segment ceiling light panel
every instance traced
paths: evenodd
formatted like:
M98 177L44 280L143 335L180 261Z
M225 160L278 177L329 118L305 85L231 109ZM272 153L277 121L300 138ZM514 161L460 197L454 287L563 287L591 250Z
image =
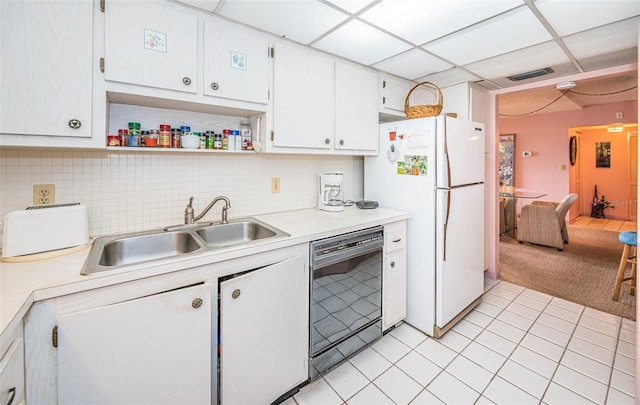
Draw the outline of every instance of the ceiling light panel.
M447 70L454 66L434 56L429 54L421 49L413 49L374 65L374 68L403 77L413 79L427 75L436 72Z
M350 13L354 14L361 10L376 0L326 0L329 2L337 6Z
M459 65L464 65L550 40L551 36L539 21L528 8L519 8L448 36L424 46L429 51Z
M432 74L416 79L417 83L418 82L428 81L436 84L441 87L445 87L454 85L466 82L474 82L480 80L481 78L470 73L462 69L458 68L454 68L445 71Z
M476 23L500 13L522 5L522 0L512 0L500 1L490 0L482 1L460 0L436 1L414 0L384 0L362 14L361 18L378 26L389 32L404 38L416 45L420 45Z
M600 0L578 1L554 0L539 0L534 3L535 5L551 25L558 35L563 36L568 35L589 29L621 20L640 15L640 1L636 0Z
M219 0L177 0L181 3L187 4L193 7L195 7L209 12L213 12L216 8L219 2Z
M279 1L261 0L227 0L219 14L223 16L243 23L304 44L308 44L348 18L346 14L318 1L302 0L283 0Z
M312 45L312 47L340 56L344 57L363 64L369 65L407 50L412 46L366 24L357 20L353 20L328 35Z
M511 76L520 73L555 65L570 63L569 59L559 46L553 40L548 42L487 59L464 66L467 69L482 77L491 80Z
M567 46L572 54L577 58L586 58L625 49L637 47L638 36L637 31L638 24L640 17L631 19L576 34L563 38L563 41Z

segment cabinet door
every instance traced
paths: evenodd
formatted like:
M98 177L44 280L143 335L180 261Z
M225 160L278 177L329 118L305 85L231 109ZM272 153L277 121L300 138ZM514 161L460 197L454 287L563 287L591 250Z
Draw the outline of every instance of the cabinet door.
M200 404L211 403L211 351L212 343L211 334L212 306L211 285L203 284L63 316L58 319L58 404L97 404L122 402L144 404Z
M334 149L339 150L354 150L366 152L376 152L378 144L378 127L377 92L377 75L374 71L354 65L337 62L335 66L335 139Z
M187 92L196 93L198 88L197 83L198 74L197 63L198 19L192 11L183 11L184 8L166 1L115 1L107 1L105 15L105 79L114 81Z
M262 37L231 28L229 26L217 24L212 21L204 21L204 94L212 96L268 104L268 96L269 48L267 39Z
M298 147L322 149L328 149L332 148L334 118L333 114L334 108L333 100L334 88L333 62L327 57L319 52L282 42L277 44L275 49L274 66L274 128L274 136L273 145L280 147Z
M308 378L308 353L309 275L303 256L297 256L288 260L247 273L220 283L220 395L222 404L263 404L271 402Z
M380 108L380 112L397 113L403 117L405 117L404 109L405 99L408 93L414 84L410 81L387 75L382 75L382 95Z
M383 277L383 331L404 319L406 315L406 249L401 249L386 255Z
M14 340L5 354L0 360L0 404L15 404L24 400L25 396L24 373L25 375L24 356L24 345L22 337Z
M0 78L0 133L9 134L51 135L73 137L91 137L93 34L92 36L93 1L64 1L2 0L0 4L0 59L2 63Z

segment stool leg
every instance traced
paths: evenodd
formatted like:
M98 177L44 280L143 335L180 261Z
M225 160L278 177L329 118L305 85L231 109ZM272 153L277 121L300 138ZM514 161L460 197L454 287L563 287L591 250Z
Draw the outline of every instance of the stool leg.
M615 283L615 287L612 299L616 302L618 299L623 280L628 258L630 251L631 246L626 244L625 244L622 255Z

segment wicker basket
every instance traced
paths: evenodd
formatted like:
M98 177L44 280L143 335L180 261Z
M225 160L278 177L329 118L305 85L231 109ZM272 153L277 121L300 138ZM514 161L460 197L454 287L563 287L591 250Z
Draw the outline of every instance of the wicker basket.
M440 88L436 85L430 82L423 82L416 85L410 90L405 99L405 105L404 110L407 118L410 119L438 116L442 110L443 104L443 96ZM434 105L422 105L410 106L408 105L410 96L413 91L418 87L426 84L430 85L436 88L438 92L438 104Z

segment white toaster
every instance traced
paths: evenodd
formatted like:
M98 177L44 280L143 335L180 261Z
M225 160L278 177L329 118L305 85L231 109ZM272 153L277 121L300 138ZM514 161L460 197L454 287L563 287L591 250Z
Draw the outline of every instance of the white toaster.
M7 214L4 220L2 240L2 257L11 257L43 252L78 246L89 242L89 232L88 211L86 205L79 204L64 204L51 206L35 207L19 211L13 211Z

